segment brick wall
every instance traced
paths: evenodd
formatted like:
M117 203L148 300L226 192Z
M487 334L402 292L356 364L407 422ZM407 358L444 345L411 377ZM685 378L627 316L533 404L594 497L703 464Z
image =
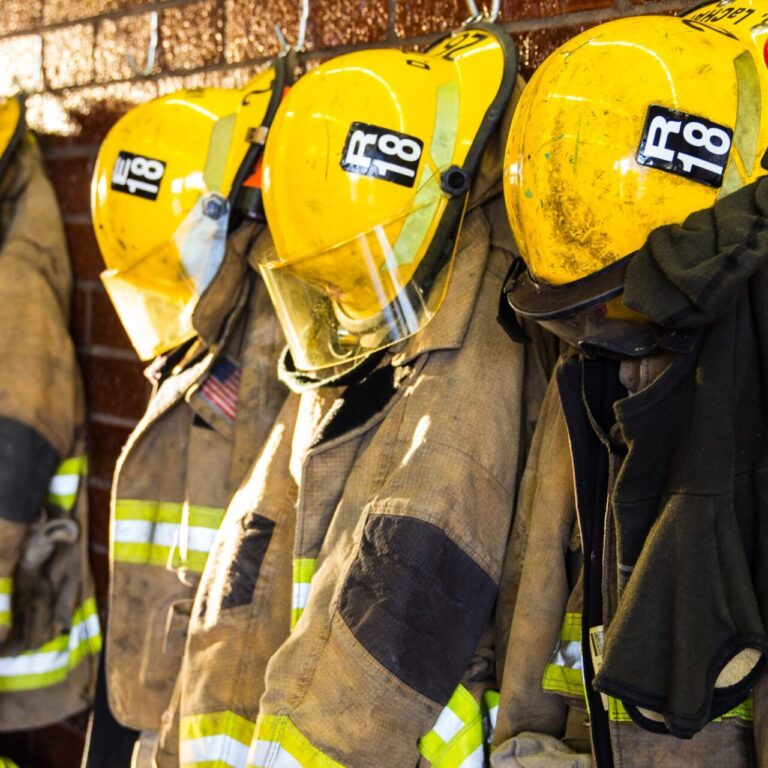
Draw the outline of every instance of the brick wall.
M242 85L280 48L272 26L279 23L289 41L296 39L300 3L271 0L0 0L0 97L24 88L28 93L28 122L39 134L64 217L75 275L72 324L89 398L91 549L102 607L106 597L109 481L118 452L144 407L148 393L138 362L97 278L102 267L92 230L89 208L89 182L98 145L112 123L132 105L181 87L208 85ZM447 28L458 26L468 15L464 0L312 0L304 58L309 62L360 47L425 44ZM604 20L637 13L677 11L681 4L675 0L502 0L500 20L518 42L523 72L528 76L551 49L579 31ZM23 768L77 768L82 745L85 717L31 734L0 737L0 751L15 757ZM135 76L127 60L130 51L143 69L153 11L158 13L159 42L156 59L149 76Z

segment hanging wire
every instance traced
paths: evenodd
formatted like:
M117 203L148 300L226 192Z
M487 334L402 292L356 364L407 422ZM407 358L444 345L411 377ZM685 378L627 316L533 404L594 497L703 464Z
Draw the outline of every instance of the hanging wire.
M149 76L152 72L155 62L158 43L158 11L152 11L150 19L150 38L148 46L145 66L142 69L138 64L136 59L131 52L127 52L126 56L129 67L136 76Z
M495 22L499 15L500 9L500 4L501 0L492 0L492 3L490 11L487 10L479 11L475 0L466 0L472 19L486 18L491 23Z

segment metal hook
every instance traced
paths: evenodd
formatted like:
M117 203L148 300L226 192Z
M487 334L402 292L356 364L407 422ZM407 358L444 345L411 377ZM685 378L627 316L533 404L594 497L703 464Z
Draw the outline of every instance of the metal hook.
M492 0L491 10L489 11L484 8L481 13L478 9L475 0L466 0L472 19L484 18L488 20L489 22L494 23L499 16L501 0Z
M305 43L307 26L310 10L310 5L309 0L302 0L297 42L295 47L297 51L303 51Z
M128 52L126 56L128 64L132 71L137 76L150 76L154 67L158 42L158 11L152 11L150 19L150 38L147 52L146 63L143 69L138 64L132 53Z
M273 29L280 45L280 50L279 55L286 55L290 51L290 47L283 33L281 28L278 24L274 24Z
M307 24L309 16L309 0L302 0L297 39L296 43L293 47L288 44L280 26L275 24L273 28L276 36L281 46L280 55L285 55L292 49L297 52L303 51L306 37Z

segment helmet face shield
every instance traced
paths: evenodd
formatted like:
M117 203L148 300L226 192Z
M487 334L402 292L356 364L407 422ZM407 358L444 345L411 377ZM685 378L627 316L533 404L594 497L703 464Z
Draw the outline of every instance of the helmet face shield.
M432 251L416 265L411 258L413 239L422 239L434 220L434 204L425 200L386 224L379 225L325 251L287 261L274 257L262 262L260 268L291 350L296 367L301 370L315 370L349 362L407 338L422 329L436 313L444 298L454 259L457 239L455 235L441 242L446 252ZM454 230L458 234L463 207L455 219ZM464 200L456 200L452 205L463 204Z
M327 61L301 79L282 102L266 145L264 159L264 204L276 251L261 269L280 318L297 369L307 371L347 363L415 334L433 317L444 297L470 183L482 149L511 92L515 77L514 50L503 30L481 23L442 40L425 53L406 53L392 49L361 51Z
M199 199L167 242L139 260L119 268L105 270L101 275L101 279L139 357L146 360L187 340L192 332L192 316L200 297L219 269L225 253L228 220L226 200L218 195L210 195ZM211 216L211 208L222 211L216 219Z

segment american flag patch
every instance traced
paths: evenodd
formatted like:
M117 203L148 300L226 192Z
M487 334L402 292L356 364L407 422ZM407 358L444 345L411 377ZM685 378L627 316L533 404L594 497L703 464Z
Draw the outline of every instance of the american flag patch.
M237 409L238 392L241 379L240 367L230 359L225 357L216 362L200 388L199 392L205 400L222 413L228 420L234 421Z

